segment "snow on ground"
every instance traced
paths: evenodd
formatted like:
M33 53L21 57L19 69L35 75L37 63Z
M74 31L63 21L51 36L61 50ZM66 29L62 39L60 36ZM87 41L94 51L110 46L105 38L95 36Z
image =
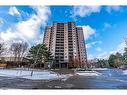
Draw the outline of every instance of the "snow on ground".
M61 75L51 71L45 70L39 70L41 71L34 70L33 73L32 77L31 75L31 70L23 70L19 69L21 70L7 69L0 69L0 76L14 77L21 78L29 79L36 80L51 80L58 79L62 79L66 80L67 79L71 76L73 76L69 74L63 75Z
M127 74L127 70L124 70L123 73L124 74L126 75Z
M91 70L108 70L108 68L94 68Z
M102 74L95 71L79 71L75 73L78 75L85 76L100 76Z

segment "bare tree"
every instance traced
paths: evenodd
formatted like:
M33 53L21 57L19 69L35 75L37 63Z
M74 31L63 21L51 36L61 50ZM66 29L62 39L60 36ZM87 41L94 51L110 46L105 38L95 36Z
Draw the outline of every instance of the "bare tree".
M28 48L28 44L25 42L23 43L22 43L21 56L22 59L20 60L23 61L24 54L25 54Z
M12 43L10 49L12 52L14 56L14 60L16 63L17 60L19 48L19 43Z
M3 51L4 53L4 46L3 48L4 44L2 43L0 43L0 58Z
M10 49L13 53L14 54L14 58L15 60L13 61L17 62L18 65L18 62L23 60L24 54L26 51L28 47L28 45L25 41L25 43L12 43L11 47L10 48Z

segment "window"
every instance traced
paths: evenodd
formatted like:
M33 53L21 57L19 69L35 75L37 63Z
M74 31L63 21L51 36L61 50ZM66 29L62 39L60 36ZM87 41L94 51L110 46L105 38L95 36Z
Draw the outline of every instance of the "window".
M64 57L67 58L67 56Z

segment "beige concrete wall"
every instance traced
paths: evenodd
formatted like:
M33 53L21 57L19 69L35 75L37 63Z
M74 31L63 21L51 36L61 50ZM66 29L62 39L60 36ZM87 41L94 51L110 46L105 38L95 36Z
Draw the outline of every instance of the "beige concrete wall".
M72 22L71 25L72 23L72 39L73 55L73 60L75 61L74 63L74 67L84 67L86 64L87 58L86 60L87 55L86 57L84 38L82 27L76 27L75 23ZM45 44L49 47L50 45L50 50L53 56L55 57L56 40L57 24L57 22L56 22L52 24L54 25L49 27L48 28L46 31L44 39ZM64 31L60 31L63 32L64 32L64 60L65 62L69 62L69 55L68 40L68 22L66 23L64 23ZM52 27L52 31L51 28L51 27ZM51 41L50 39L51 37ZM79 53L78 51L79 49ZM77 30L78 29L80 30Z
M86 52L85 51L86 47L85 49L84 37L82 27L77 27L78 37L78 42L79 40L78 44L79 42L79 46L80 60L81 66L83 67L87 65L86 62L87 61L86 58Z
M44 42L43 42L49 50L50 40L51 28L51 26L47 26L49 27L46 27L44 37Z
M68 49L68 24L66 22L64 25L64 60L65 62L69 62Z
M53 23L53 24L52 28L53 27L52 32L52 36L51 40L52 38L51 43L51 52L54 57L55 57L55 53L56 41L56 33L57 27L57 23Z
M75 23L72 23L72 30L73 28L72 32L73 46L73 53L74 65L75 67L79 67L79 63L78 60L79 62L78 49L78 45L76 33L76 28Z

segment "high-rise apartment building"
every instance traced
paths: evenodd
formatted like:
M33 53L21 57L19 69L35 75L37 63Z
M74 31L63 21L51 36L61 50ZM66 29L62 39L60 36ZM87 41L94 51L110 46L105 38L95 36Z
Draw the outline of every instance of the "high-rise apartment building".
M55 61L54 62L53 67L63 68L67 68L70 67L68 68L86 67L87 65L87 58L85 44L84 38L83 31L82 27L77 27L74 22L54 22L52 26L48 26L46 27L44 37L43 42L47 47L52 54L53 57Z

